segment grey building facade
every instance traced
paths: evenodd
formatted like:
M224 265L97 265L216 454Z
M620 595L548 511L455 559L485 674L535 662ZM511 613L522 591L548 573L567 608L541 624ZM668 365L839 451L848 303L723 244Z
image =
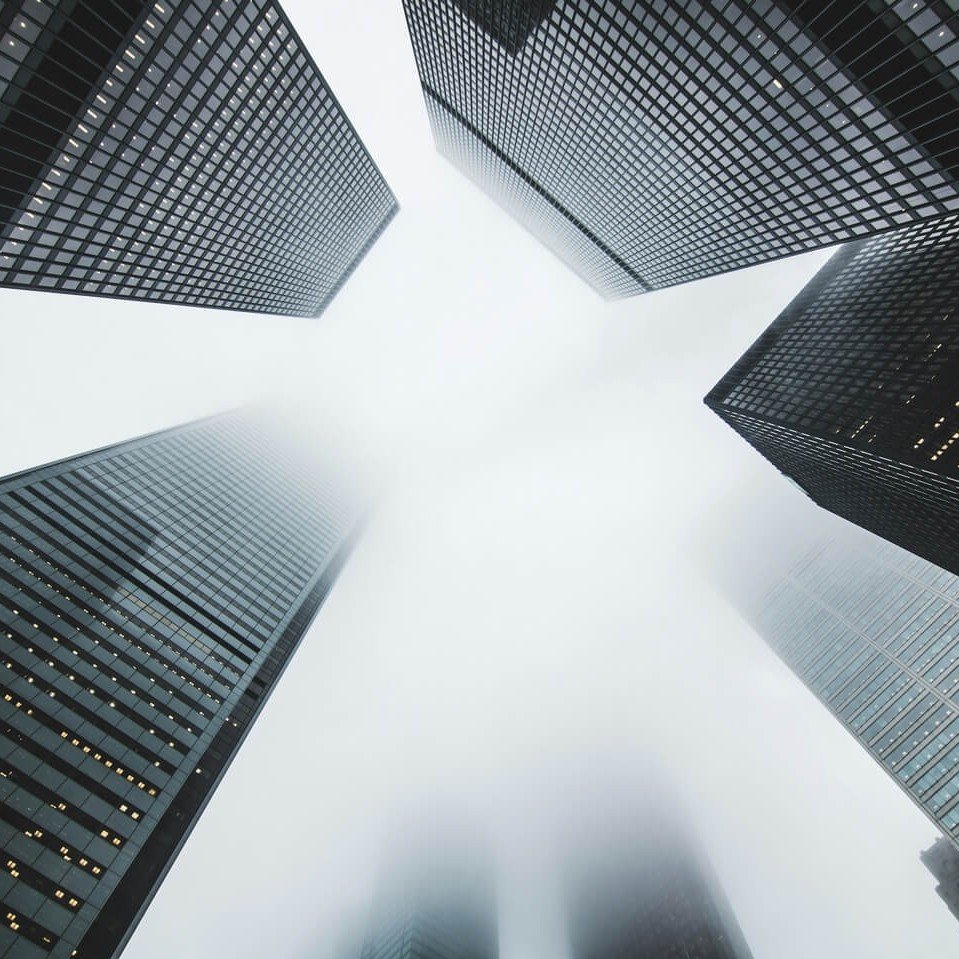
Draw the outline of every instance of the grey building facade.
M178 427L0 480L0 651L0 955L8 959L104 959L118 955L327 594L351 544L355 515L333 480L304 468L270 420L250 413L236 413Z
M718 879L697 844L674 815L641 802L636 805L634 823L611 842L582 850L567 866L567 922L571 959L752 959L752 954Z
M730 0L720 3L701 0L403 0L413 48L436 147L605 296L624 297L876 233L959 209L956 115L959 104L959 17L947 4L928 0L882 3L869 0Z
M311 317L324 309L398 209L395 198L281 7L273 0L42 0L11 0L0 6L0 285Z
M957 577L893 545L851 530L852 535L819 543L774 577L769 588L749 595L744 591L730 597L759 635L952 843L959 841L959 583Z
M959 920L959 850L954 843L942 837L938 837L932 846L920 853L920 859L937 881L936 892L955 918Z
M499 959L499 929L495 879L486 855L478 855L472 845L436 843L431 840L408 847L404 855L396 858L383 870L373 897L368 926L357 959Z
M843 246L705 397L706 404L819 505L955 573L959 573L959 275L959 217L951 216Z

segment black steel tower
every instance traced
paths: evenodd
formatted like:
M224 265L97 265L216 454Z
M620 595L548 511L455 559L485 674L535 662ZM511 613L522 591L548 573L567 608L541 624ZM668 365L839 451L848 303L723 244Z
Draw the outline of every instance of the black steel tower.
M760 0L628 2L624 0L403 0L417 65L437 147L607 297L627 296L859 237L959 210L959 16L940 0Z
M819 505L953 572L959 573L959 334L959 217L951 216L844 246L827 264L710 392L705 402Z
M306 316L321 312L396 212L396 200L280 6L273 0L41 0L10 0L0 6L0 285Z

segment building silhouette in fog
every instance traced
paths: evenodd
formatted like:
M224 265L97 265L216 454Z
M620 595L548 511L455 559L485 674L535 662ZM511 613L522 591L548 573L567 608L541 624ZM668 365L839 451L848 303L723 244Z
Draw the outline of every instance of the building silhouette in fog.
M321 313L397 210L395 198L276 0L160 0L154 3L131 0L11 0L0 9L0 285L303 316Z
M959 167L959 37L959 17L945 4L927 1L890 4L839 0L733 0L719 5L686 0L651 5L612 0L403 0L411 39L436 147L608 298L632 295L864 236L958 210L956 180Z
M568 861L566 891L567 924L571 959L751 959L752 954L723 891L702 851L672 813L641 801L635 805L634 817L627 828L588 840Z
M945 836L957 844L959 838L959 578L895 546L851 529L846 537L826 540L784 563L782 572L771 572L776 560L771 560L768 582L726 592L731 600L767 644L858 741Z
M930 848L920 853L920 858L938 882L936 891L955 918L959 919L959 851L955 845L943 837L938 837Z
M952 216L843 246L707 395L705 403L821 506L953 572L959 573L959 272L959 217Z
M0 954L5 959L106 959L119 954L331 587L349 548L354 513L332 478L304 465L268 418L245 412L200 421L0 479L0 646L4 668L0 683Z
M400 845L384 865L373 898L368 925L358 959L499 959L499 929L495 879L489 859L471 843L441 828L434 835Z

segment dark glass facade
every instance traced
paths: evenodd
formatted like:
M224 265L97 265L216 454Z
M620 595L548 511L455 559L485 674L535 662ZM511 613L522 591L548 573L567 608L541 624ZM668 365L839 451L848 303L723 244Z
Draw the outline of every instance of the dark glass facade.
M0 956L11 959L107 959L120 951L327 594L350 546L355 516L333 480L302 465L271 420L258 414L237 413L183 426L0 480L0 863Z
M403 0L427 108L438 149L607 297L627 296L859 237L959 210L956 179L959 168L959 16L938 0L721 0L657 0L645 4L618 0Z
M854 541L828 541L808 551L763 593L735 604L764 640L952 842L959 841L959 578L893 545L857 534Z
M312 317L322 311L398 209L392 193L280 6L272 0L41 0L9 0L0 6L0 285Z
M959 217L951 216L847 245L836 254L705 398L708 405L822 507L959 574L959 271Z
M959 852L956 845L940 836L930 848L919 853L921 860L938 882L936 891L955 918L959 919Z
M752 955L724 894L702 854L676 824L663 816L648 818L637 810L637 828L631 836L621 838L614 848L593 849L579 859L570 872L568 888L568 921L572 959L751 959Z

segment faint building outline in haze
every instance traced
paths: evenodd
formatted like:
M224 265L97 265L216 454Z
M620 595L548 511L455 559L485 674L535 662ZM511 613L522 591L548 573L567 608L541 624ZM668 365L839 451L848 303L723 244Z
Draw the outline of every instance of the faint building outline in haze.
M571 959L752 959L752 954L728 900L689 821L676 806L676 798L664 793L661 777L653 775L626 805L612 805L602 823L588 821L597 809L588 810L576 820L578 831L570 839L563 866L566 910Z
M442 828L430 835L416 831L401 838L392 849L386 852L375 890L363 943L356 959L499 959L499 927L495 872L489 850L453 831Z
M930 848L920 853L920 859L937 881L936 891L955 918L959 921L959 849L952 843L940 835Z
M844 539L826 539L798 556L789 542L781 544L778 572L774 563L760 581L749 584L725 576L723 586L727 597L768 645L859 742L946 837L959 844L959 578L895 546L858 532Z

